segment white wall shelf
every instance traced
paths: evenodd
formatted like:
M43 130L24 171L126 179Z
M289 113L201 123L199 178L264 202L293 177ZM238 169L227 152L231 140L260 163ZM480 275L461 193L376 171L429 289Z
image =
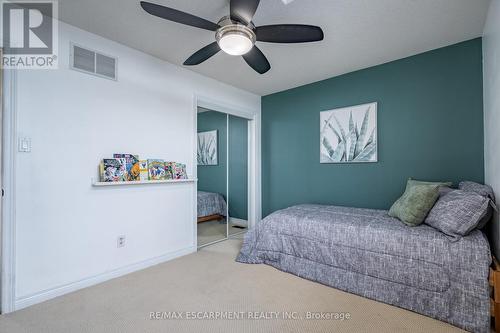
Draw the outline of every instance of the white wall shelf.
M99 182L92 179L92 186L98 187L111 186L129 186L133 185L166 184L188 183L192 183L197 182L197 179L189 179L167 180L158 180L138 181L116 182Z

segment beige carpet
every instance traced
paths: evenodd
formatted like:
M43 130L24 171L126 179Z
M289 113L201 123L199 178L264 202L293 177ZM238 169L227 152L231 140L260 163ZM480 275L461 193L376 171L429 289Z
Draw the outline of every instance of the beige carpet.
M133 333L148 332L175 332L185 333L205 332L401 332L458 332L459 330L447 324L411 312L346 293L284 273L265 265L251 265L235 263L234 259L241 245L241 239L232 239L205 248L194 254L187 256L43 303L11 314L0 316L0 333L34 332L38 333L107 332ZM149 320L152 311L170 312L175 311L219 311L244 312L247 319L233 320L206 320L184 319ZM351 314L350 320L304 320L307 311L340 312ZM282 319L284 310L297 319ZM248 311L260 312L252 316L260 319L248 319ZM278 312L279 319L262 311ZM272 319L261 319L265 314Z
M229 225L229 235L234 235L239 233L243 233L246 232L247 228L245 227L243 227L239 224L230 222Z
M206 221L208 222L197 223L198 246L201 246L226 238L227 229L227 225L218 221ZM229 236L231 236L242 233L246 232L246 228L239 228L230 222L229 227Z
M209 221L205 222L199 223L197 225L198 247L203 245L226 238L227 230L227 224L216 221Z

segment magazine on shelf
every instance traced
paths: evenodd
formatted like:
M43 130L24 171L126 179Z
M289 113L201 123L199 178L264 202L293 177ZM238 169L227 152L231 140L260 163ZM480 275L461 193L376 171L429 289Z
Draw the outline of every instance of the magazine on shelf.
M154 159L148 159L147 162L148 162L149 180L165 180L167 176L166 173L164 160Z
M167 179L175 179L174 176L173 171L174 173L174 168L175 162L165 162L165 166L167 175Z
M114 154L113 157L116 158L121 158L125 159L126 163L125 167L126 171L126 180L129 181L137 181L141 180L140 176L139 155L127 154Z
M185 164L180 163L176 163L174 162L172 167L172 171L173 179L187 179L186 166Z
M146 160L140 160L139 163L140 175L140 179L141 181L145 181L149 180L148 161Z
M126 181L126 160L123 158L111 158L109 159L103 159L101 168L101 181L106 182L119 182Z

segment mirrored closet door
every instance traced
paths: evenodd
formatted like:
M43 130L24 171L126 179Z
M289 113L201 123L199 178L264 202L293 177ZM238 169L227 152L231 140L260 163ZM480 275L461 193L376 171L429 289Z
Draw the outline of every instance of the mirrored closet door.
M198 246L204 246L246 232L248 224L248 120L216 111L199 108L197 116L198 133L197 138L198 142L197 157L198 162L197 171L198 182L197 209L198 214L197 225Z
M247 119L229 115L228 124L228 138L229 142L228 147L228 204L229 212L228 235L234 235L246 231L248 224L248 132L248 121Z
M227 198L227 176L228 170L227 165L228 159L227 148L228 121L227 114L199 108L197 121L198 133L197 138L198 142L197 157L198 162L197 171L198 184L197 203L198 219L197 224L198 246L206 245L227 238L227 220L228 215Z

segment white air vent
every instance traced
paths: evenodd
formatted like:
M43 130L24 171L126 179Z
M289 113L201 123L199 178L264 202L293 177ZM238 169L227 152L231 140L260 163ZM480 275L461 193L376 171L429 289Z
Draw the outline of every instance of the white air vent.
M73 69L109 79L116 80L117 78L117 59L109 56L104 55L95 51L87 49L77 45L73 44L71 46L71 68Z

